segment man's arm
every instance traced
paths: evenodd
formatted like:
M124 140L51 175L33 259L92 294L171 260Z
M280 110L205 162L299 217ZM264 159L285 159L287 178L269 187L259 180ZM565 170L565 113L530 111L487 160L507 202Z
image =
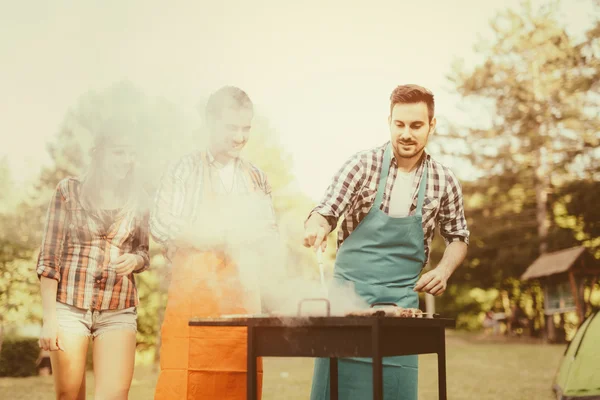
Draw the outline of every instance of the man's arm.
M360 152L348 160L338 171L320 203L313 209L305 223L305 227L304 246L318 248L320 245L324 251L326 245L326 237L336 226L339 219L355 197L357 191L364 179L365 170L361 161Z
M437 221L440 227L440 231L446 243L446 247L442 259L435 268L421 276L414 289L416 291L422 291L434 295L440 295L447 289L447 282L450 277L466 257L469 237L469 233L466 220L464 213L463 198L461 187L456 177L448 169L448 183L443 197L441 203Z
M467 244L461 241L457 241L449 244L445 249L443 257L438 266L428 272L423 274L415 286L413 291L422 291L437 296L441 295L447 289L447 281L464 259L467 253Z
M436 269L439 269L445 272L446 276L449 278L460 265L464 260L466 256L468 247L466 243L461 241L456 241L449 244L446 248L444 252L443 256Z
M67 200L66 195L68 192L68 180L62 180L57 186L47 211L43 237L38 259L36 271L39 278L43 277L61 281L60 266L62 259L63 244L67 236L68 210L66 204Z

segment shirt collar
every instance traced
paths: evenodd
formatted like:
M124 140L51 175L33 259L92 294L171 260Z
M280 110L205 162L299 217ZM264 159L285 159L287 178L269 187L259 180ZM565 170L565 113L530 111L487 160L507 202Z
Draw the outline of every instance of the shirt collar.
M227 166L216 160L216 159L209 149L207 149L206 152L206 158L209 165L209 166L213 167L217 169L221 169ZM228 165L237 165L239 159L236 159L233 163Z
M212 154L210 150L207 149L206 153L206 157L209 164L212 165L216 162L216 160Z

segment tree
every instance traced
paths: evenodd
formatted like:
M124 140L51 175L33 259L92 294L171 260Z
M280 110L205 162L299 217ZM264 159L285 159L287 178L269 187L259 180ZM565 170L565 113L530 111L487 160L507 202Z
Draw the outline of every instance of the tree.
M534 9L530 1L524 1L519 11L509 10L500 13L492 22L493 39L488 43L483 42L476 48L483 61L471 69L457 62L450 78L467 104L489 110L489 118L484 121L479 120L470 127L446 135L445 140L464 144L461 151L483 178L464 186L467 214L472 235L468 258L454 278L459 283L467 282L483 287L514 288L521 273L538 255L548 250L556 250L576 244L583 244L589 247L597 245L559 222L557 218L582 214L580 228L590 226L589 218L594 218L593 207L584 211L565 207L575 198L569 191L582 187L574 183L584 178L592 187L598 179L598 152L600 120L596 111L598 104L598 23L590 30L584 42L576 42L558 21L558 1ZM535 300L540 298L532 291L529 295ZM586 200L577 205L590 207Z
M597 196L600 191L600 181L586 180L572 181L559 189L556 193L553 208L557 230L564 230L570 233L571 240L576 242L572 244L581 244L590 249L596 259L600 259L600 210Z
M9 170L6 160L0 160L0 218L0 348L1 346L6 325L21 324L38 318L40 310L32 306L32 298L30 294L37 289L35 275L29 273L33 262L33 235L27 220L27 209L22 204L18 204L16 198L10 196L12 184Z
M591 162L597 142L598 119L591 116L590 107L595 99L587 94L594 82L581 51L557 20L557 4L553 3L535 11L529 2L524 2L521 12L509 10L499 15L492 25L496 38L493 44L480 48L486 60L469 72L459 66L452 77L461 95L491 102L496 107L490 129L471 130L466 139L472 150L471 155L476 166L491 175L512 174L521 182L535 187L535 192L540 253L546 251L546 237L549 229L548 206L548 194L553 186L559 185L574 174L585 174L586 170L576 164L580 160L585 164Z
M477 193L478 197L498 193L497 197L486 199L494 204L494 214L502 219L501 212L503 208L518 210L519 225L530 225L533 220L530 208L523 208L526 199L535 198L535 221L537 228L536 240L539 246L538 253L546 251L550 227L553 220L550 195L563 185L577 178L594 175L593 161L597 153L599 120L590 107L598 100L588 92L597 85L593 79L597 74L597 59L585 55L591 44L574 43L557 19L557 2L534 10L530 2L523 2L521 12L508 10L500 14L491 24L496 38L493 43L478 47L485 61L471 70L458 65L450 77L463 97L492 105L493 111L489 126L470 129L461 135L467 146L467 154L474 166L485 173L485 187ZM495 230L504 225L500 219L486 226ZM510 193L522 193L521 199L510 199ZM523 236L512 236L526 239L531 237L527 233ZM510 218L509 227L515 225L514 219Z

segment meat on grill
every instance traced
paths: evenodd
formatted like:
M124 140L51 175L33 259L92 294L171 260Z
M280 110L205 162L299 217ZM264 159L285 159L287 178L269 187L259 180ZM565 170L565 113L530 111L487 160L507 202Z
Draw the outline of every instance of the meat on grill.
M424 313L419 309L411 308L407 308L392 306L384 306L380 307L375 307L363 310L359 310L350 312L345 315L350 316L374 316L378 315L385 316L397 317L412 318L421 317Z

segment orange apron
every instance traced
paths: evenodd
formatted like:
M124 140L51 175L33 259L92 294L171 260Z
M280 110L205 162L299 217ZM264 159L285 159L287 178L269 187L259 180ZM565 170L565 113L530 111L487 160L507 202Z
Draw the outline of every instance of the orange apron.
M241 400L246 398L247 360L247 329L234 327L188 327L189 319L193 317L214 317L226 314L260 313L259 290L249 289L241 284L237 265L223 252L188 249L177 249L172 261L172 276L161 334L160 373L155 391L155 400L190 400L194 399L212 400ZM204 163L203 200L215 201L215 195L212 191L206 163ZM262 361L259 357L257 361L257 393L260 400L262 391ZM252 171L242 170L252 191L258 190L257 181Z

